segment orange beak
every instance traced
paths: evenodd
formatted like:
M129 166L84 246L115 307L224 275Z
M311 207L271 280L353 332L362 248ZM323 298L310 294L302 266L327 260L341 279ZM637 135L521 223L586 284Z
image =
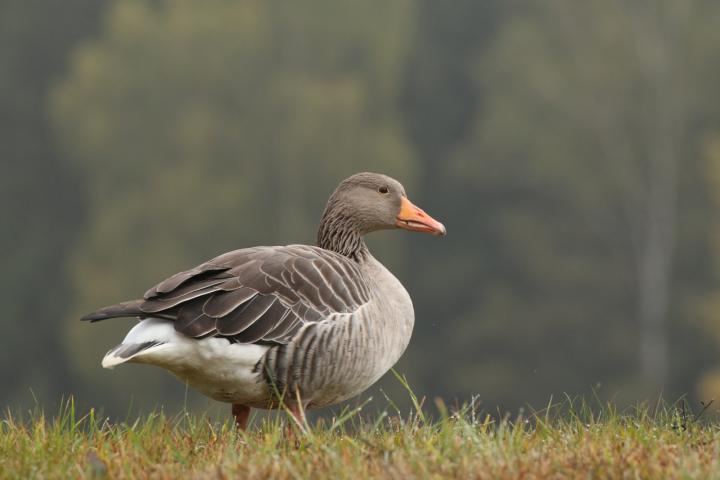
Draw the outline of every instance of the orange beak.
M408 230L434 234L442 236L446 235L446 229L443 224L434 219L403 196L401 200L401 208L397 217L396 226Z

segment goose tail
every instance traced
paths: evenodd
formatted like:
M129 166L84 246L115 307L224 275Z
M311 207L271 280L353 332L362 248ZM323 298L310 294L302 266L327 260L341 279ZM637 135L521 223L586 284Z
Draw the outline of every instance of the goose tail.
M138 322L128 333L122 342L107 352L102 361L102 367L111 369L118 365L128 362L153 363L167 356L169 352L176 350L180 339L174 328L173 323L162 319L150 318ZM167 353L159 351L169 349Z
M116 366L130 361L137 356L144 353L149 353L150 350L166 345L165 343L158 341L146 341L148 342L136 343L121 343L106 353L102 361L102 367L108 369L112 369Z

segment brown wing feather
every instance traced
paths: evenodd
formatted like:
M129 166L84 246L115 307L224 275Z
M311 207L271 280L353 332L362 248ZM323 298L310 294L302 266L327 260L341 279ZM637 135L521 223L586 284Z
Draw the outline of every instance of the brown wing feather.
M248 301L259 292L251 288L240 286L240 287L230 291L214 293L203 306L203 312L207 315L214 318L221 318L227 315L244 303Z
M122 316L155 316L173 320L177 331L194 338L201 338L214 335L228 338L232 341L246 343L267 342L288 343L304 323L321 321L332 314L351 313L369 300L370 294L365 280L356 264L343 256L320 248L300 245L281 247L257 247L229 252L187 271L172 276L149 290L142 299L107 307L82 318L93 321Z

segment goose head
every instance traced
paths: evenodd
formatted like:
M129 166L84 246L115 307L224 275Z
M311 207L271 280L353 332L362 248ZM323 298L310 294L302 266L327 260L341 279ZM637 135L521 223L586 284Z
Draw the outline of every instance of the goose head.
M445 236L446 230L443 224L433 218L409 200L401 183L391 177L378 173L362 172L343 180L329 199L322 222L339 229L349 224L361 235L380 230L401 228L407 230Z

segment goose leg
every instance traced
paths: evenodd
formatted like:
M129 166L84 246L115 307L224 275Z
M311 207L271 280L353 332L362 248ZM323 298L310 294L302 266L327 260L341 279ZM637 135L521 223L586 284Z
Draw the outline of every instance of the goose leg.
M295 421L299 426L304 427L306 424L305 409L300 405L292 405L287 407Z
M234 417L236 425L239 430L245 430L247 427L249 417L251 409L247 406L238 404L232 404L232 413Z
M306 422L305 412L303 406L298 404L287 405L287 410L291 415L291 419L287 425L287 437L292 439L295 435L296 430L303 432L306 427L307 423Z

